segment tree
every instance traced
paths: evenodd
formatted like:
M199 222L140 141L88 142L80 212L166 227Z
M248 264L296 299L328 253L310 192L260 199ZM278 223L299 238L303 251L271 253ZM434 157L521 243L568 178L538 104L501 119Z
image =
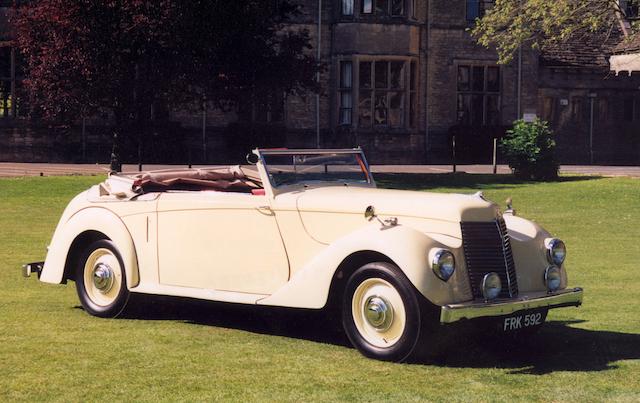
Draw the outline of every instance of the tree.
M584 35L595 34L605 39L617 25L628 10L638 6L640 0L627 0L628 8L622 9L620 0L496 0L494 6L483 18L478 20L471 34L484 46L488 47L492 46L497 49L500 63L507 63L511 61L514 54L521 45L529 45L534 48L542 48L549 44L579 39Z
M39 0L18 8L14 23L17 45L26 59L25 87L29 94L34 116L49 120L68 122L100 112L110 112L114 123L114 149L121 138L141 129L149 115L149 106L159 102L172 106L201 106L204 99L218 107L232 108L240 102L255 96L266 96L278 90L288 93L315 88L316 61L309 53L309 37L307 31L293 32L282 30L286 21L299 10L288 1L256 0L238 1L216 0L109 0Z

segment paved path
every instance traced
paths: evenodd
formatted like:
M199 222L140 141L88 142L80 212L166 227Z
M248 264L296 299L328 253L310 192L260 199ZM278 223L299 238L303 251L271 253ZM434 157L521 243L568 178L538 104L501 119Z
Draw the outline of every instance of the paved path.
M104 174L108 172L109 168L108 164L59 164L37 163L0 163L0 177L41 176L70 175L87 175ZM564 165L560 168L561 173L572 174L614 176L626 176L640 178L640 166L629 167L613 166L588 166ZM452 172L452 165L373 165L371 170L375 173L447 173ZM492 174L492 165L459 165L457 168L458 172L464 172L476 174ZM148 170L174 168L179 166L173 165L144 165L143 169ZM507 165L498 165L498 174L507 174L511 172ZM138 171L138 165L123 165L123 171Z

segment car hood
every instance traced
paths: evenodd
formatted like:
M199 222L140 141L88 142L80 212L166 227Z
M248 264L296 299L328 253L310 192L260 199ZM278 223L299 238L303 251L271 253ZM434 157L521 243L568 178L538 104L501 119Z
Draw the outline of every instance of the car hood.
M373 206L377 215L386 216L425 218L429 219L452 222L471 221L490 221L496 219L499 213L499 208L494 203L487 201L479 194L473 195L435 193L413 191L334 186L307 190L297 198L297 207L303 218L305 213L325 213L358 214L363 215L368 206Z

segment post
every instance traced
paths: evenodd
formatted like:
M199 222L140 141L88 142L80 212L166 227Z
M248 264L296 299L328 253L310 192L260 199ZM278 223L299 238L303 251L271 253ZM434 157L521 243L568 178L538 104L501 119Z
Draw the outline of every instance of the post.
M83 115L82 120L82 134L81 132L82 138L82 161L86 163L86 119Z
M453 173L456 173L457 171L456 158L456 139L455 135L453 136L452 137L452 151L453 169Z
M120 125L114 130L113 137L113 143L111 156L110 163L110 171L115 173L116 172L121 172L122 168L122 164L119 157L119 149L118 142L119 144L118 132L120 129Z
M12 46L10 56L10 73L11 77L10 92L11 92L10 97L11 103L10 108L10 112L11 116L15 118L17 113L17 108L16 85L16 52L15 47Z
M593 165L594 163L594 151L593 147L594 125L594 105L595 99L598 95L595 93L589 93L590 103L590 121L589 138L589 142L590 164Z
M517 120L522 119L522 45L520 45L518 49L518 62L517 83Z
M138 171L141 172L142 170L142 139L143 137L140 129L138 132Z
M493 141L493 173L494 175L497 174L497 138L494 138Z
M203 163L205 163L206 165L207 155L206 130L207 114L207 105L206 94L203 98L202 111L203 109L202 116L202 135L203 157Z
M317 32L317 48L316 59L318 69L320 65L321 54L322 34L322 0L318 0L318 9ZM316 96L316 148L320 148L321 144L320 123L320 95L319 92ZM319 87L320 81L320 74L319 69L316 74L316 81Z

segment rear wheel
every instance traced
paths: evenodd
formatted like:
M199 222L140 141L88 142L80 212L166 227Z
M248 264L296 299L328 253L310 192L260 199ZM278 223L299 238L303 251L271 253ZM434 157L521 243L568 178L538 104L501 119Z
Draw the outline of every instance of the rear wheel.
M92 315L100 317L116 317L123 311L129 298L129 292L126 285L126 276L121 255L113 242L109 240L99 240L90 245L79 260L76 272L76 289L83 308Z
M420 306L414 288L397 266L389 263L381 262L365 265L352 274L347 283L344 295L342 313L344 329L352 344L365 356L386 361L402 361L408 358L418 343L421 333L421 317Z

